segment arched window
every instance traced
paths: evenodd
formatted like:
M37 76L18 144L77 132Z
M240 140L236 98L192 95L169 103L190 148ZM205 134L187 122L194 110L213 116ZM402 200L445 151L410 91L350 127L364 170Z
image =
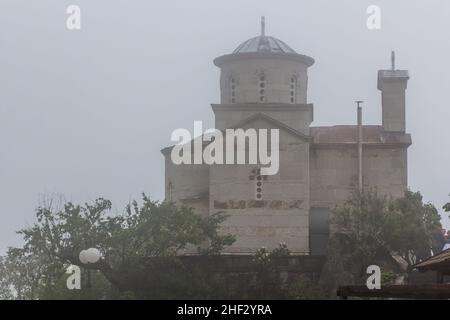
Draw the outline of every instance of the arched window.
M294 104L295 102L296 104L297 91L298 81L296 76L292 76L290 79L290 97L289 95L290 103Z
M266 98L267 82L266 76L263 74L262 73L259 77L258 85L259 95L259 102L263 103L266 102Z
M236 82L234 78L235 77L231 77L229 82L230 90L230 99L231 103L235 103L236 99L235 100L236 94L236 90L235 92L236 86Z

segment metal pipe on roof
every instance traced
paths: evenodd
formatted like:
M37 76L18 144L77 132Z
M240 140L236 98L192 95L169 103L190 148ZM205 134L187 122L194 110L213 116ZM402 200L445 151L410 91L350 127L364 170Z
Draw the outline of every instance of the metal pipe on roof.
M363 137L362 116L362 109L361 105L364 101L356 101L357 105L357 130L358 138L357 136L358 156L358 189L361 193L363 190L363 147L362 142L363 144Z

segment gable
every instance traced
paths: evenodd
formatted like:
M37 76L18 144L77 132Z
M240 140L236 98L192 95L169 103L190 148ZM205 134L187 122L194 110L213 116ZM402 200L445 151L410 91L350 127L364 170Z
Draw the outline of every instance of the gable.
M251 128L260 129L280 129L280 138L284 133L296 139L299 139L305 142L310 142L311 140L310 136L306 135L267 115L263 113L257 113L241 121L228 129L236 129L240 128L245 129Z

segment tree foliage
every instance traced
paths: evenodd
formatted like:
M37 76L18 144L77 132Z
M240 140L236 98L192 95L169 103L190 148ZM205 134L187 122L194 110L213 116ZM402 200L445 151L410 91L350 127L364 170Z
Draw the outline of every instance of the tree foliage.
M37 222L30 227L18 232L24 236L25 244L23 248L10 249L0 265L2 288L14 288L9 292L19 299L32 299L42 297L51 297L54 293L48 292L65 284L65 270L70 265L78 265L85 271L92 270L88 276L101 283L105 279L122 293L132 292L133 297L154 297L148 289L162 284L161 279L172 280L179 274L192 271L179 260L178 255L185 252L201 254L206 256L219 254L225 246L232 244L234 239L230 234L223 235L219 233L219 225L227 218L219 213L206 217L202 217L189 208L176 206L172 203L165 202L161 203L152 201L143 194L142 204L135 202L127 207L125 214L117 215L111 214L111 202L100 198L92 204L78 205L67 203L60 208L49 205L37 208ZM103 255L99 262L92 264L82 264L79 259L79 252L92 247L98 248ZM167 296L177 289L166 287Z
M90 204L78 205L69 202L58 206L51 203L38 207L36 221L31 227L21 230L25 243L22 248L10 248L6 256L0 258L0 299L135 299L303 299L328 297L317 284L317 280L305 275L289 275L279 270L291 253L284 244L271 251L264 248L257 251L253 258L254 271L243 274L227 272L221 264L224 260L216 259L225 247L233 243L235 237L219 232L220 225L227 217L220 213L206 217L202 217L189 208L166 202L154 202L144 195L141 202L132 202L122 214L112 214L110 201L101 198ZM341 206L334 210L332 221L333 234L330 241L328 259L324 270L335 276L334 283L344 284L361 283L365 276L365 268L374 263L381 266L387 282L393 282L396 274L410 270L412 265L422 258L429 256L432 249L436 253L442 246L442 234L439 214L431 204L424 204L421 194L408 191L400 200L381 195L375 189L362 193L356 193ZM68 291L66 285L66 268L71 265L78 265L82 270L82 291ZM101 251L102 258L94 264L82 264L79 259L79 252L94 247ZM188 254L196 254L198 258L190 259Z
M379 265L383 271L396 273L409 272L412 266L421 259L428 257L433 252L438 252L442 246L442 237L440 217L435 207L430 204L424 204L421 194L417 192L406 191L404 197L396 199L379 194L376 190L370 190L360 193L354 193L345 203L334 210L332 221L334 232L330 240L329 253L326 269L329 274L338 274L333 281L340 284L361 283L366 277L365 273L367 266L374 264Z
M280 273L279 264L291 254L285 244L271 251L262 248L254 255L249 272L236 271L219 256L224 247L233 244L234 237L219 232L219 227L227 217L219 213L204 218L189 208L176 206L172 203L152 201L144 195L141 203L134 202L127 207L123 215L111 214L111 203L104 199L98 199L94 203L81 206L69 203L56 206L51 201L37 209L37 221L30 227L20 231L25 241L23 248L11 248L6 256L0 260L0 296L6 299L200 299L268 299L305 298L320 294L315 282L303 277L287 278ZM81 267L81 290L68 290L66 283L68 276L65 271L71 264ZM99 248L103 257L94 264L81 264L78 253L92 247Z
M446 203L443 207L443 208L445 211L446 212L450 212L450 202Z
M404 197L393 200L391 207L391 214L386 218L385 240L390 252L400 255L407 264L408 270L421 259L429 257L431 254L440 252L442 245L442 231L441 218L436 208L431 203L423 203L423 196L418 192L406 191Z

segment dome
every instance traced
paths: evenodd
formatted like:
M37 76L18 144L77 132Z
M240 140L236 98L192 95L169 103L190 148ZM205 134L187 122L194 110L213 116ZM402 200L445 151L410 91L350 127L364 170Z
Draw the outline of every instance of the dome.
M256 52L260 52L283 53L296 53L292 48L282 41L276 38L263 35L258 36L248 40L239 45L233 52L233 54L241 53Z
M249 59L266 58L288 60L298 62L303 64L309 67L314 64L314 59L305 55L299 54L284 42L274 37L265 35L265 18L261 16L261 31L260 35L249 39L239 45L232 53L221 56L214 59L214 64L219 67L222 67L225 63Z
M233 52L233 54L246 53L264 52L273 53L285 53L296 54L296 52L284 42L276 38L265 35L265 18L261 16L261 32L260 36L255 37L248 40L239 45Z

